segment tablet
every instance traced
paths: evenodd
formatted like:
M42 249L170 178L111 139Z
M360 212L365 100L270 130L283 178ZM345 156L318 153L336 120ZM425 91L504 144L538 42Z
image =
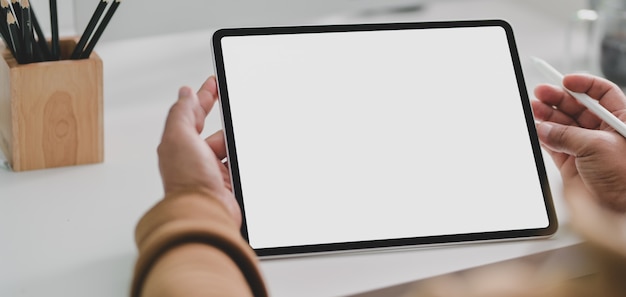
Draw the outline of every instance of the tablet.
M474 21L315 26L223 29L213 35L213 49L233 191L241 206L243 217L242 234L259 256L278 256L492 240L543 237L553 234L558 226L527 92L511 26L500 20Z

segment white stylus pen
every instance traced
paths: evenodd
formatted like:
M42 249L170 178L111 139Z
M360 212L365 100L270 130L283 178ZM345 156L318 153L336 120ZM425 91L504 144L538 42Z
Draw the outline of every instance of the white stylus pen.
M591 98L586 94L582 93L574 92L564 87L562 82L564 76L548 63L541 59L534 57L532 57L533 62L540 72L555 83L559 85L579 102L587 108L619 133L626 138L626 124L602 106L598 101Z

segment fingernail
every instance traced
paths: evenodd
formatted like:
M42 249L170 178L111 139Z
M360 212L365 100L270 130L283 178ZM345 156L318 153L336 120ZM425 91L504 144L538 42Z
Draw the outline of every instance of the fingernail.
M549 136L550 132L554 126L550 123L546 122L541 122L543 123L540 123L536 126L539 137L545 139Z
M179 97L187 97L191 96L192 92L190 88L188 87L181 87L179 90Z

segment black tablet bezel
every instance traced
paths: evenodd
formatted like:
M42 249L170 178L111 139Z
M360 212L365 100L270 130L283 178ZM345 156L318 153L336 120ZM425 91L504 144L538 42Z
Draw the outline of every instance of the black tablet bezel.
M233 191L240 205L243 216L241 231L244 238L248 241L248 232L245 207L240 180L236 146L236 137L233 128L229 102L228 89L222 50L221 41L224 37L241 36L285 34L394 30L447 28L494 26L501 27L506 33L521 100L531 143L540 184L543 194L549 225L545 228L501 231L408 238L398 238L381 240L350 242L254 249L259 256L279 256L324 253L343 251L401 247L468 242L530 238L551 236L556 232L558 225L540 144L538 139L526 86L512 28L505 20L473 20L466 21L366 24L307 26L243 28L222 29L215 32L212 41L214 60L220 97L224 130L227 141L227 146Z

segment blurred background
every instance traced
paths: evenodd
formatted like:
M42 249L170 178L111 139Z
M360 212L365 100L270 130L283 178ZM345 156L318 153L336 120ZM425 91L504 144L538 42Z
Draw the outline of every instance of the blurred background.
M626 0L404 0L267 0L263 1L243 0L198 0L176 1L154 0L121 0L122 4L101 40L109 41L193 31L212 30L228 27L323 24L404 21L421 21L474 19L484 17L506 18L511 13L494 13L490 15L484 12L499 10L493 8L504 4L532 11L543 19L551 19L563 29L555 37L560 43L558 59L550 61L566 72L582 71L605 76L623 86L626 82ZM82 32L99 1L95 0L58 0L61 36L78 35ZM48 0L31 0L46 31L49 27ZM536 18L527 16L523 20L513 24L515 29L532 25ZM436 13L428 13L434 5L439 8ZM468 11L468 5L475 8Z
M261 1L247 0L194 0L180 1L148 0L123 0L123 7L116 16L116 20L108 33L110 37L126 38L138 35L167 33L180 31L222 27L245 26L257 26L314 23L331 15L358 14L375 14L411 12L417 9L424 9L432 0L268 0ZM541 7L552 12L557 16L567 18L577 9L585 5L586 0L515 0L521 3ZM76 28L83 28L86 24L98 1L74 0ZM438 0L435 2L452 1L460 1L469 2L473 0Z
M475 0L318 0L314 1L302 0L266 0L262 1L246 0L198 0L176 1L154 0L122 0L121 8L117 13L104 38L109 39L127 38L141 36L211 28L241 26L256 26L313 23L332 15L402 13L424 8L431 2L471 2ZM83 30L99 1L95 0L58 0L60 29L67 34L73 34ZM570 18L579 9L588 7L590 2L599 2L599 0L513 0L526 5L542 9L560 19ZM30 0L42 22L49 29L48 8L48 0ZM485 1L476 1L481 6Z

